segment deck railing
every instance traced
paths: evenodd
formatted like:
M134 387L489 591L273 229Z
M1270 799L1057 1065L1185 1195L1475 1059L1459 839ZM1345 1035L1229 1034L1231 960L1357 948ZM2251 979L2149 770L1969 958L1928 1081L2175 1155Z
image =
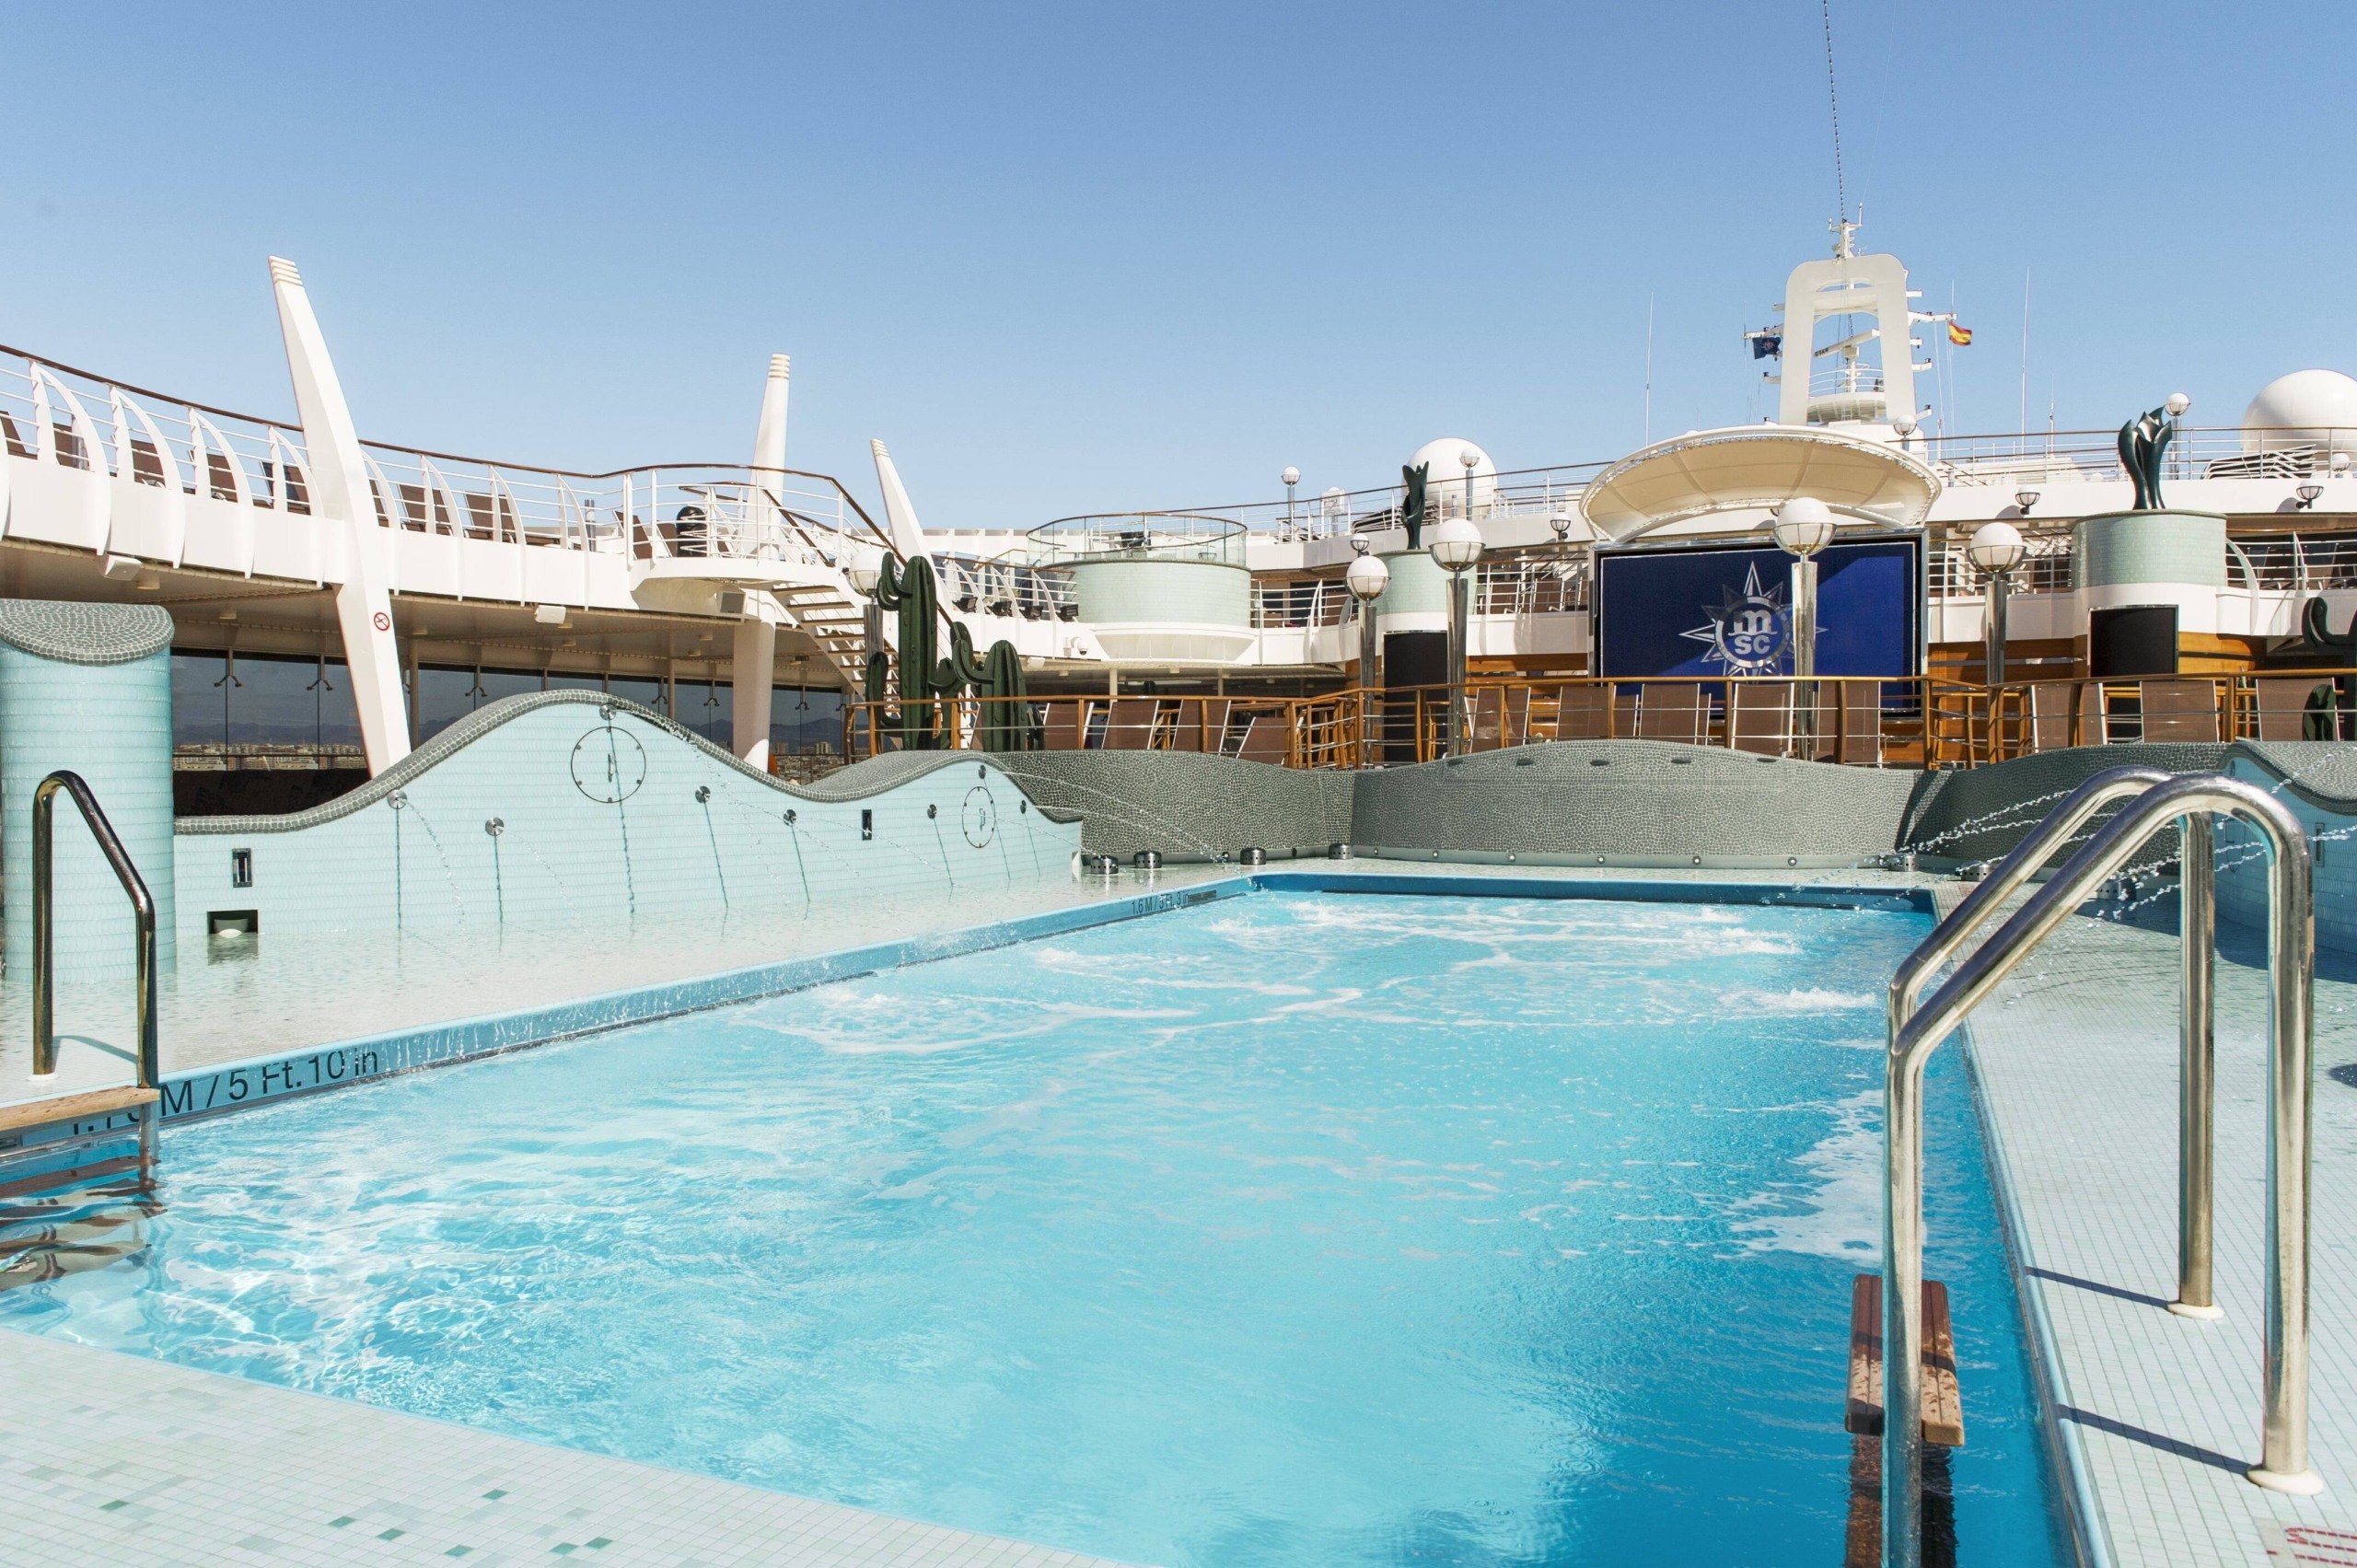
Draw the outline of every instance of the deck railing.
M641 560L718 558L842 564L854 550L889 543L867 513L831 475L726 463L653 464L596 474L362 441L376 520L383 528L534 547L610 553ZM308 516L314 508L300 424L226 411L118 382L0 344L0 453L240 505Z
M1991 687L1934 678L1819 677L1476 679L1464 689L1466 748L1471 753L1557 740L1647 739L1720 748L1746 753L1875 767L1973 767L2073 746L2145 742L2202 743L2357 737L2357 668L2127 679L2023 681ZM1309 697L1109 694L845 704L843 753L853 761L917 743L971 750L1028 725L1044 750L1155 750L1224 755L1295 768L1347 768L1425 762L1446 756L1448 687L1352 689Z
M1944 690L1944 721L1963 745L1959 761L1976 765L2066 747L2129 742L2219 743L2243 739L2269 741L2357 738L2357 672L2339 668L2113 679L2055 679L2010 682L1995 687L1953 685Z
M1957 718L1968 711L1944 682L1920 678L1603 679L1476 679L1464 689L1466 750L1473 753L1554 740L1652 739L1868 766L1913 766L1965 761L1970 740ZM978 750L1028 723L1043 750L1194 751L1307 770L1430 761L1447 755L1449 688L1430 686L1342 691L1304 698L1145 694L999 698L958 697L918 702L845 704L844 750L853 760L917 745Z

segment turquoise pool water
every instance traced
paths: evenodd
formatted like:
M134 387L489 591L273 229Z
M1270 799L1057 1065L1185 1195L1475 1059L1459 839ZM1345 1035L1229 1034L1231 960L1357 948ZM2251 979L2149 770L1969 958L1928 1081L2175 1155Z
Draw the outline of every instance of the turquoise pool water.
M1852 1444L1840 1429L1850 1275L1873 1264L1878 1224L1880 988L1927 923L1918 914L1770 906L1263 893L193 1124L165 1135L168 1214L144 1262L0 1295L0 1323L528 1436L1139 1562L1219 1564L1711 1562L1822 1565L1840 1560ZM1933 1270L1953 1291L1969 1443L1953 1465L1958 1562L2058 1562L2016 1310L1958 1056L1934 1061L1928 1162Z

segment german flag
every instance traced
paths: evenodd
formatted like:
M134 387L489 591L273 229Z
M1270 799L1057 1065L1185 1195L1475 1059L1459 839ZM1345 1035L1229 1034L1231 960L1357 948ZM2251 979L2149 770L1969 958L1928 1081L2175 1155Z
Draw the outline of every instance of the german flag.
M1968 346L1971 343L1973 336L1972 331L1952 320L1947 323L1947 335L1950 343L1956 346Z

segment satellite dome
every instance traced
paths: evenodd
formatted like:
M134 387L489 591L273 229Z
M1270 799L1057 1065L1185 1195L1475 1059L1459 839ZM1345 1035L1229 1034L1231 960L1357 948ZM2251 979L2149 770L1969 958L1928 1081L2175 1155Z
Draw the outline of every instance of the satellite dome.
M2357 453L2357 379L2338 371L2312 367L2282 377L2265 386L2248 404L2242 420L2241 446L2245 452L2306 447Z
M1428 464L1427 489L1430 515L1435 522L1439 517L1465 514L1467 497L1467 470L1461 455L1469 450L1476 458L1472 470L1472 510L1477 517L1486 514L1495 505L1497 489L1495 465L1487 453L1477 445L1460 438L1446 437L1425 443L1409 459L1409 468Z

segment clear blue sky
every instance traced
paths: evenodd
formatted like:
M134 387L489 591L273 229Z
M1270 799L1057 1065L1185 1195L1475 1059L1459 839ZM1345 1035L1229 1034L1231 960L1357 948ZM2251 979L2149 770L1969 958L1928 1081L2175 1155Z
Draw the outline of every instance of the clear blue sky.
M1277 470L1297 463L1306 490L1380 482L1419 442L1443 433L1481 440L1505 468L1617 456L1641 438L1647 294L1655 296L1654 433L1743 421L1764 411L1739 331L1764 323L1790 265L1821 250L1835 195L1816 0L1622 6L1125 5L204 5L7 6L0 39L13 129L0 193L0 340L180 394L268 413L291 408L262 259L280 252L302 265L363 433L377 438L592 470L646 460L743 459L768 354L795 355L794 464L834 471L873 501L867 437L887 438L930 526L1025 525L1073 511L1281 497ZM2014 427L2025 267L2033 271L2029 384L2035 421L2109 425L2182 387L2201 422L2231 423L2264 379L2311 364L2357 370L2348 304L2353 120L2341 85L2357 48L2357 6L1920 5L1833 0L1848 191L1873 248L1897 250L1934 308L1954 299L1980 341L1960 354L1951 429Z

